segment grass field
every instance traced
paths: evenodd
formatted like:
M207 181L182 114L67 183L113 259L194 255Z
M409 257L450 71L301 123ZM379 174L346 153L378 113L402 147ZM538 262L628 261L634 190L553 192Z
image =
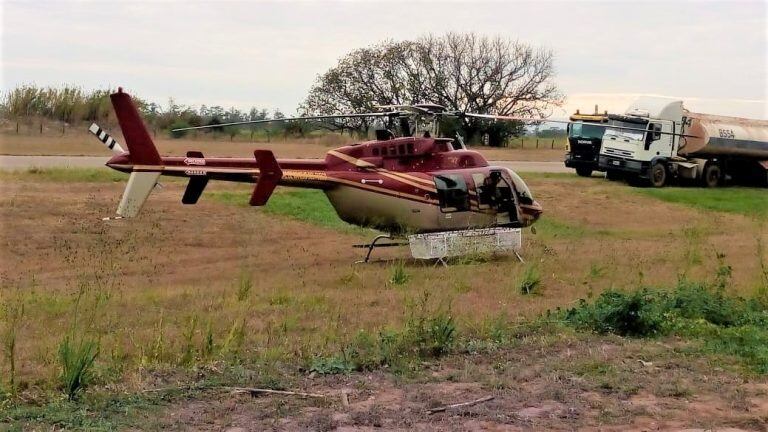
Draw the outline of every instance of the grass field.
M103 222L99 218L112 214L122 191L122 177L103 170L38 170L0 174L1 338L0 426L12 429L223 429L234 426L258 429L328 429L338 426L477 430L495 425L540 429L728 427L756 429L768 418L764 308L768 292L764 189L638 191L624 185L566 175L525 175L545 213L534 233L524 231L524 265L509 257L471 257L442 268L408 259L406 250L377 250L378 263L354 266L361 253L349 245L369 240L375 233L341 223L321 192L279 189L265 209L250 208L247 187L212 184L197 206L180 205L184 183L166 180L151 196L142 215L134 220ZM322 399L262 397L254 399L230 394L228 386L300 390L330 395ZM493 402L432 417L425 410L442 404L476 399L491 394ZM635 334L608 324L635 321ZM348 392L349 406L341 402L340 391Z
M750 188L740 188L736 187L720 189L683 188L674 188L670 187L661 189L638 189L641 193L669 202L682 204L701 209L755 216L761 218L766 218L768 214L768 197L765 190Z

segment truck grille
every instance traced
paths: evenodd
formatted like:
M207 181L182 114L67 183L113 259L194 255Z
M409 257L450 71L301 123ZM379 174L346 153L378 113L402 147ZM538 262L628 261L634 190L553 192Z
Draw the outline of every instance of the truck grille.
M623 157L626 158L630 158L632 157L634 153L632 151L624 150L609 147L605 147L605 154L613 156Z

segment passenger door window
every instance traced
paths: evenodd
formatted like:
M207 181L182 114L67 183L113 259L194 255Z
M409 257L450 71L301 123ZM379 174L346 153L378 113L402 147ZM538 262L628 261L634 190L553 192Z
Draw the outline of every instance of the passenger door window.
M469 196L466 183L462 176L458 175L439 175L435 177L435 182L441 209L444 212L450 212L465 211L469 210Z

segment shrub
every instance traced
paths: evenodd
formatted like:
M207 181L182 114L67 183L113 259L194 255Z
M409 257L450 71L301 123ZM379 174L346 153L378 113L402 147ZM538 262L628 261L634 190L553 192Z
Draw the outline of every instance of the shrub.
M577 328L634 337L648 337L672 334L681 337L700 340L702 351L736 356L757 373L768 373L768 308L758 299L748 299L724 295L723 279L718 279L711 285L681 280L672 291L646 288L629 292L605 291L591 304L583 300L575 307L563 313L565 322Z
M175 121L169 126L171 138L178 139L182 138L187 135L187 131L175 131L172 129L177 129L190 127L190 125L187 121L179 119Z
M578 327L590 329L599 333L613 333L625 336L648 336L659 334L662 329L664 321L663 313L659 306L656 293L643 289L638 291L627 293L615 291L607 291L601 294L593 304L588 304L585 300L581 300L579 306L568 311L566 315L566 320Z

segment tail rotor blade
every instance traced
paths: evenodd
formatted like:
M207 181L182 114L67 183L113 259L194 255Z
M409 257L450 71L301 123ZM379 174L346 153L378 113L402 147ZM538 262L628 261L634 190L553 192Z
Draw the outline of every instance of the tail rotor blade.
M125 151L119 143L105 131L99 127L95 122L89 127L89 131L100 140L106 147L112 151L117 154L121 154L125 152Z

